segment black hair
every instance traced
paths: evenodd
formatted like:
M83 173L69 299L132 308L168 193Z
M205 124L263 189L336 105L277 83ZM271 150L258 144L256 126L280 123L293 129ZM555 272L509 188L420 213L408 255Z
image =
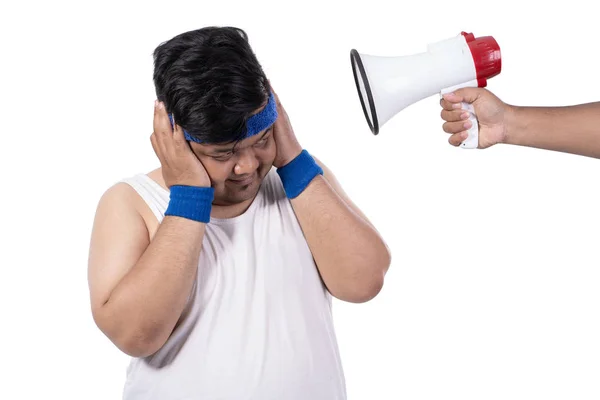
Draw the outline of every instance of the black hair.
M249 43L247 33L240 28L210 26L180 34L161 44L154 51L154 68L153 79L158 100L164 102L167 112L172 114L176 123L184 129L192 136L208 144L229 143L241 140L246 132L246 120L267 101L270 90L267 78Z

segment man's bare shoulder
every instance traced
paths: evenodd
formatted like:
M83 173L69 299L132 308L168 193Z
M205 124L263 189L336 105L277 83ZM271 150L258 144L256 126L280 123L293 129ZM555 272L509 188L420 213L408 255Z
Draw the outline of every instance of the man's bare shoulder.
M105 190L100 199L98 205L98 211L121 213L130 213L142 216L145 220L148 213L148 207L142 198L132 185L124 179L113 184ZM146 173L147 176L155 181L160 185L164 187L161 168L157 168Z
M119 181L108 188L102 195L98 203L96 212L97 216L101 215L105 218L110 216L110 219L117 218L126 219L132 216L141 216L141 198L131 185L123 181Z

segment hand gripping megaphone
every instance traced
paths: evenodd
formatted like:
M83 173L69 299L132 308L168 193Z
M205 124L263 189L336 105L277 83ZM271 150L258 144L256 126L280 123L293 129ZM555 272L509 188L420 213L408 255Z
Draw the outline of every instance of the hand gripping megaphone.
M485 87L488 79L498 75L501 70L501 55L499 46L493 37L487 36L477 38L471 33L462 32L459 35L427 46L426 52L406 56L390 57L361 54L353 48L351 52L351 61L354 78L365 117L373 134L377 135L381 127L396 114L408 106L436 93L442 95L463 87ZM462 107L469 112L472 126L468 131L468 138L459 146L463 148L478 148L478 123L472 105L463 102Z

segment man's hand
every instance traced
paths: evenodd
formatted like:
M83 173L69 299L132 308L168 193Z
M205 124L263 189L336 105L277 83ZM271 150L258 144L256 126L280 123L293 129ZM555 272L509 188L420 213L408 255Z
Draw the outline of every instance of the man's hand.
M182 128L175 123L172 130L170 121L163 103L157 101L155 103L153 127L154 129L150 139L154 150L162 165L162 173L166 186L169 188L174 185L181 185L207 187L211 186L210 178L201 162L192 151L189 144L185 139Z
M277 153L273 165L277 168L285 166L295 158L302 152L302 148L295 135L287 114L281 103L277 94L273 91L277 106L278 117L273 127L273 133L276 145Z
M463 88L455 91L453 94L446 94L440 102L442 107L441 116L444 121L443 130L451 135L448 141L452 146L459 146L467 137L467 129L471 128L471 123L468 119L469 115L467 111L461 109L461 102L472 103L479 125L479 148L484 149L499 143L503 143L507 136L507 119L512 111L512 107L502 101L496 96L487 90L482 88Z

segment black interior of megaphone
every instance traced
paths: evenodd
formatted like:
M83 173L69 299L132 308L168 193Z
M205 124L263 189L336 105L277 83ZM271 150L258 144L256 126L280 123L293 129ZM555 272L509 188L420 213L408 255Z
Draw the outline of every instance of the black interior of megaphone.
M364 114L370 129L374 135L377 135L379 131L379 126L371 89L360 55L357 50L353 49L351 51L351 63L356 86ZM359 74L364 86L367 97L368 99L364 99L360 85ZM370 119L367 107L369 107L370 113L371 111L372 120ZM365 100L369 103L365 104Z

